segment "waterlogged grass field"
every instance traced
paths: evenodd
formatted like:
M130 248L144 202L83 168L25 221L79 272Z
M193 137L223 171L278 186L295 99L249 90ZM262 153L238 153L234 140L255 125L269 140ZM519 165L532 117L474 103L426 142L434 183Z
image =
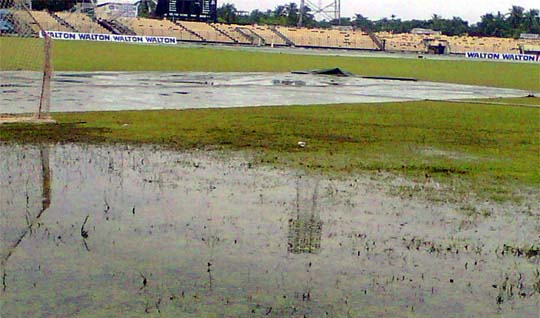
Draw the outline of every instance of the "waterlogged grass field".
M198 71L221 72L241 71L266 72L284 72L296 70L341 67L357 75L411 77L422 80L513 88L540 91L540 65L520 63L496 63L492 62L443 60L332 56L271 53L211 48L190 48L75 41L54 41L54 66L56 71ZM28 63L27 56L34 56L36 52L27 52L35 49L35 39L16 39L2 37L0 43L4 56L0 61L0 69L4 70L15 69Z
M426 176L442 181L463 180L467 184L460 190L469 191L471 184L476 192L505 199L514 197L513 185L539 186L540 182L539 148L540 120L540 108L436 102L408 102L400 103L281 107L266 107L227 109L103 112L53 114L60 124L29 129L25 126L15 125L0 128L0 140L25 142L44 141L64 142L69 141L160 144L176 149L212 148L255 151L258 162L268 164L343 174L366 171L385 171L402 174L425 181ZM538 103L538 98L509 99L513 103ZM304 149L298 146L299 140L308 143Z
M540 98L522 98L461 101L423 101L386 103L141 111L53 113L56 124L0 124L0 180L9 180L0 189L2 297L0 303L0 317L393 317L401 318L430 317L439 312L446 317L535 317L540 307L539 241L540 135ZM540 68L536 65L501 63L295 55L201 48L162 47L55 41L55 70L78 71L283 71L340 66L357 74L414 77L427 80L540 90ZM1 69L40 69L38 41L1 38Z
M345 105L192 110L184 111L136 111L54 114L60 125L34 127L30 129L22 124L0 127L0 140L25 142L42 141L67 141L141 143L161 144L178 149L217 147L223 149L254 150L260 162L340 173L371 171L387 171L419 178L432 176L441 180L465 180L464 191L472 187L479 193L502 199L514 198L513 185L539 186L540 182L539 141L540 108L509 107L501 104L540 105L539 98L489 99L486 104L459 104L443 102L421 102ZM425 80L540 90L540 66L521 63L494 63L490 62L303 55L203 48L188 48L101 43L97 42L54 41L54 64L57 71L246 71L279 72L311 68L341 67L357 74L413 77ZM26 50L37 46L35 39L0 38L2 49L1 69L20 69L22 64L30 68L39 68L39 63L32 65L22 60ZM300 141L307 142L307 147L302 149L296 144Z

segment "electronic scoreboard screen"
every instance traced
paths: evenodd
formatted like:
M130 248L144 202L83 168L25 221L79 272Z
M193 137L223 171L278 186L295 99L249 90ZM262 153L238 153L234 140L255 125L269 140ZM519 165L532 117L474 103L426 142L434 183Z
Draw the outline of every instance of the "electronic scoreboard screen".
M176 19L180 19L202 21L217 21L217 0L159 0L156 10L156 15Z

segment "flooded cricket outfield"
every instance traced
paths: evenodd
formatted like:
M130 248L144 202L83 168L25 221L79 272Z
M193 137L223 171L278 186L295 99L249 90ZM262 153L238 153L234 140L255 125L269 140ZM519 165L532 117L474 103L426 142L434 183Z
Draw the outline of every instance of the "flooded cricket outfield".
M76 145L72 144L43 146L0 144L0 203L2 258L2 317L512 317L538 318L540 312L540 250L540 218L536 192L523 203L476 202L468 211L461 204L435 203L389 194L388 182L365 176L352 176L345 180L253 165L247 155L198 152L178 152L149 147Z
M210 108L259 106L324 104L341 103L372 103L426 100L473 99L507 97L524 97L532 92L522 90L443 83L378 79L353 76L345 77L311 74L271 73L239 73L163 72L57 72L53 78L51 100L51 112L109 111L132 110ZM43 75L37 72L7 71L0 73L0 113L22 113L35 111L35 101L40 91L38 86L29 87Z

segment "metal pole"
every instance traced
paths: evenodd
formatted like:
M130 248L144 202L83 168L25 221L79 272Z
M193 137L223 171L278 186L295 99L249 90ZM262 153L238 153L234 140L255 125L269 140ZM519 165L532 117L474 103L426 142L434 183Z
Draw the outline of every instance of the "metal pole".
M303 17L305 9L305 1L303 0L301 0L300 3L299 17L298 22L298 26L300 29L303 25Z
M43 77L41 94L40 99L40 103L38 113L38 119L50 118L50 83L52 76L51 54L52 48L52 42L50 36L44 32L45 42L45 61Z

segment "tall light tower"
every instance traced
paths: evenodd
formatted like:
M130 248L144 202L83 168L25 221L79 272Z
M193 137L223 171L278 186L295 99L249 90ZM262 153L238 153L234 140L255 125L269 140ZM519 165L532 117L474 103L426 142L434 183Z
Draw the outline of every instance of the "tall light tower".
M300 0L300 12L302 13L305 7L309 7L317 20L325 20L329 21L336 20L339 22L341 17L341 6L340 4L341 0ZM301 23L303 18L299 17L299 26ZM302 14L299 15L302 16Z
M306 1L302 0L300 2L299 13L298 26L300 29L303 25L303 17L305 10L305 2Z

